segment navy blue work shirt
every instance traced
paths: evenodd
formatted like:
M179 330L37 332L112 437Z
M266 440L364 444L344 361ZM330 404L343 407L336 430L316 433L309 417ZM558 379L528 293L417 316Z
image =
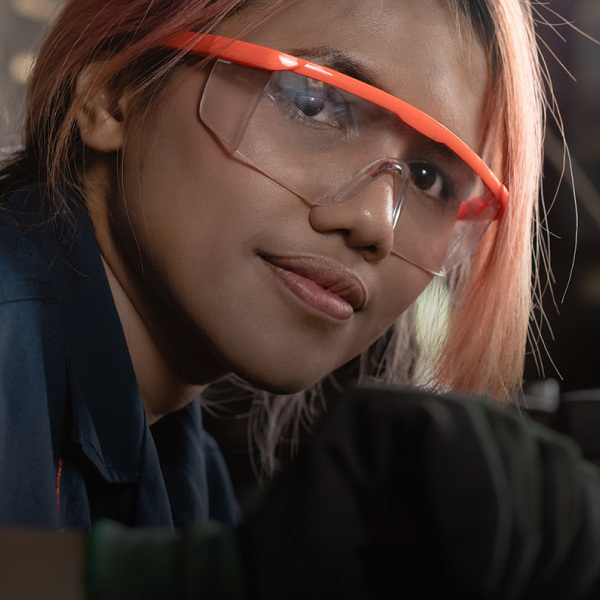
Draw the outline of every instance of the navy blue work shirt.
M240 515L225 463L215 440L203 430L199 399L184 409L166 416L149 429L124 336L91 224L80 199L74 193L71 207L55 216L42 206L40 189L34 188L14 194L0 205L0 526L28 526L88 530L96 519L109 518L130 526L149 525L183 527L210 518L237 524Z

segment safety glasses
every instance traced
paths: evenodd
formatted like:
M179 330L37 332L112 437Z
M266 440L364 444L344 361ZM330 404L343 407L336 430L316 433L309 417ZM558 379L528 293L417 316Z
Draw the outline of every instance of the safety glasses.
M468 146L440 123L408 103L368 84L326 67L276 50L229 38L184 32L170 38L165 46L215 59L200 104L200 118L230 152L300 198L310 207L360 201L364 194L378 193L394 230L393 254L432 274L443 275L460 263L472 250L491 223L501 216L508 200L508 191L482 159Z

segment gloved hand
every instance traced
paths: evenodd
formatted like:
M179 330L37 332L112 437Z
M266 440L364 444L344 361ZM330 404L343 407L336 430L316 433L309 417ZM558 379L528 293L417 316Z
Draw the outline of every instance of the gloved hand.
M437 597L448 599L589 600L600 597L600 477L595 467L583 461L573 443L513 413L481 400L451 398L379 386L355 390L338 405L294 463L270 484L259 507L250 514L237 534L215 524L178 534L100 526L91 537L88 579L91 600L126 598L256 598L261 600L338 599ZM143 590L131 583L143 578L147 584ZM124 581L130 584L122 596Z

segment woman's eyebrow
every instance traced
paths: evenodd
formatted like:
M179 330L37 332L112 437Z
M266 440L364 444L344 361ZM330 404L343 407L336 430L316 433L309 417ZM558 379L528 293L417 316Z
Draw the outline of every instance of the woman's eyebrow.
M368 68L364 64L342 51L328 46L320 46L315 48L298 48L287 51L288 53L325 66L340 72L384 91L388 91L381 84Z

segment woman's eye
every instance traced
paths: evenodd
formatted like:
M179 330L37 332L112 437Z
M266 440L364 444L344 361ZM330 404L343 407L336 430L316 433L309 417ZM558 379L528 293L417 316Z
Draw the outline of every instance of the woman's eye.
M348 129L351 123L351 112L350 107L342 92L331 86L322 82L292 73L281 73L277 82L277 90L273 95L273 99L279 103L288 104L297 110L296 118L306 119L311 123L316 123L344 130Z
M320 82L315 82L311 85L307 79L306 82L305 89L298 91L296 94L294 102L298 109L302 111L307 117L313 117L319 114L325 108L327 99L325 85Z
M411 173L411 184L427 195L435 199L446 199L450 194L445 179L444 173L438 168L431 163L423 162L414 162L409 165Z

